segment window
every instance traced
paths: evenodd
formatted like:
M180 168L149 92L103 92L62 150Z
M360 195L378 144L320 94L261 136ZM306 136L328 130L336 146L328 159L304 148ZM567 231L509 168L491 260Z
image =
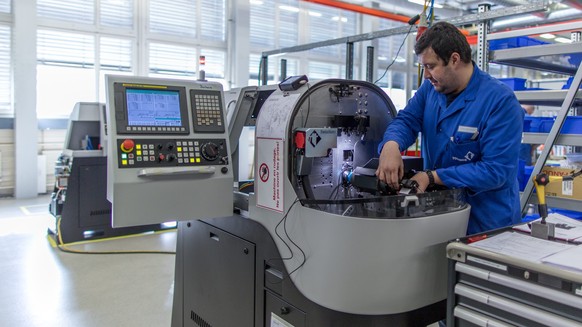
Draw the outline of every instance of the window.
M38 30L37 38L37 113L40 118L68 116L76 102L85 101L89 102L96 101L95 74L94 66L95 58L95 45L94 36L85 34L73 33L50 30Z
M9 26L0 25L0 114L12 114L13 112L11 105L11 96L12 92L11 87L11 31Z
M270 50L327 40L357 34L358 14L321 5L295 0L250 0L250 41L254 51L250 59L249 83L256 85L258 78L260 51ZM268 81L278 80L281 74L279 60L283 58L288 60L288 67L287 76L308 73L310 78L320 79L340 76L345 59L346 45L338 45L314 49L300 53L290 53L282 57L269 56ZM323 63L328 62L333 69L326 73L317 63ZM299 27L299 21L303 21L305 26ZM356 51L354 61L358 62L358 55ZM309 64L314 60L316 64ZM292 66L294 71L289 71ZM312 74L316 74L315 78Z
M11 0L0 0L0 13L11 13Z
M149 76L166 75L175 75L175 77L179 77L191 79L196 75L196 65L198 58L197 48L193 47L151 42L149 45Z
M226 15L225 0L201 0L201 11L200 16L201 20L200 29L200 35L203 40L214 41L226 41Z
M105 80L104 78L105 74L126 75L133 75L132 59L133 47L131 39L126 39L107 37L100 37L100 59L99 76L98 95L99 101L105 103L106 101Z
M94 1L78 0L70 0L66 1L56 0L37 0L37 13L40 18L48 18L60 21L65 21L89 24L94 24Z
M133 13L134 0L100 0L100 23L102 26L115 27L126 28L133 29L133 22L134 18Z
M198 70L204 69L207 80L220 81L224 84L226 56L226 50L216 49L222 47L226 48L226 5L225 0L159 0L155 1L149 0L149 24L148 47L147 51L149 56L148 65L149 76L159 76L170 75L176 78L193 79L194 77L199 78ZM200 55L206 56L206 63L204 67L198 67L198 60ZM160 34L171 36L170 37L160 36Z
M275 29L276 23L275 19L276 11L275 0L268 0L264 1L250 1L250 41L251 45L261 47L261 49L266 48L275 48Z
M323 62L310 61L308 71L309 73L309 77L312 82L314 81L326 79L332 77L340 77L341 68L339 64L334 64Z
M170 35L196 37L196 0L160 0L156 1L149 1L149 31L153 33L170 34Z

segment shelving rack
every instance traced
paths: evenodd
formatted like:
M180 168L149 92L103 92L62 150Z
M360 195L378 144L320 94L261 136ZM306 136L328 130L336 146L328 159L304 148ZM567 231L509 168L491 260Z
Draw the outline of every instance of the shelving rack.
M524 133L522 143L544 144L544 148L533 169L532 176L539 174L547 159L554 144L582 146L582 135L560 134L562 126L571 108L582 105L582 92L579 88L582 80L582 65L567 64L562 56L569 55L582 55L582 42L567 44L551 44L490 51L490 62L510 66L544 71L575 76L568 90L542 90L520 91L514 92L521 104L532 104L554 106L561 106L554 123L549 133ZM572 22L565 24L560 24L492 34L487 35L488 40L500 39L520 36L524 36L568 30L582 30L582 22ZM550 206L579 211L582 201L560 198L548 197L547 202ZM525 212L533 191L533 180L530 178L522 194L521 201L521 211Z

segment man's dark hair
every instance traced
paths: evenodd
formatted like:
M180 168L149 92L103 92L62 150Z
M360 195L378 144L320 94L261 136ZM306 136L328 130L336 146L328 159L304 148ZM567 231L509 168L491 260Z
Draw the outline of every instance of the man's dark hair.
M457 52L460 56L462 62L469 63L471 62L471 48L465 36L452 24L445 22L437 22L423 33L415 45L414 50L417 55L420 54L428 48L431 47L438 57L444 61L445 65L448 65L448 62L453 52Z

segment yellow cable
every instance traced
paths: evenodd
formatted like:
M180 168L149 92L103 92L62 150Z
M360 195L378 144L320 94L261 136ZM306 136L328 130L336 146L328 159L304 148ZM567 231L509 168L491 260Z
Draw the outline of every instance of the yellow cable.
M129 251L84 251L76 250L66 247L62 239L61 229L60 229L62 217L57 215L57 236L58 242L56 245L61 251L70 253L85 254L176 254L175 252L169 251L147 251L143 250Z

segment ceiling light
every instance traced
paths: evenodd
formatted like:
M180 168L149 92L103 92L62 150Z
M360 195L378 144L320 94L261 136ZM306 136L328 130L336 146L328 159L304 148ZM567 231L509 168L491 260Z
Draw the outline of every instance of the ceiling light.
M553 34L547 33L546 33L539 35L540 38L549 39L553 39L557 37Z
M249 3L253 5L262 5L264 2L260 0L249 0Z
M308 11L308 14L313 17L321 17L322 15L321 13L312 11Z
M572 43L572 40L567 38L561 37L557 37L553 40L560 43Z
M280 5L279 8L279 9L292 12L299 12L300 10L299 8L291 6L284 5Z
M340 21L344 23L346 23L348 21L346 17L342 17L340 18L339 16L336 16L332 17L332 20L335 21Z
M408 2L409 2L424 6L425 5L425 1L423 0L408 0ZM435 8L443 8L443 5L437 4L435 2L434 7Z
M389 59L388 58L384 56L378 56L377 59L381 61L385 61Z

